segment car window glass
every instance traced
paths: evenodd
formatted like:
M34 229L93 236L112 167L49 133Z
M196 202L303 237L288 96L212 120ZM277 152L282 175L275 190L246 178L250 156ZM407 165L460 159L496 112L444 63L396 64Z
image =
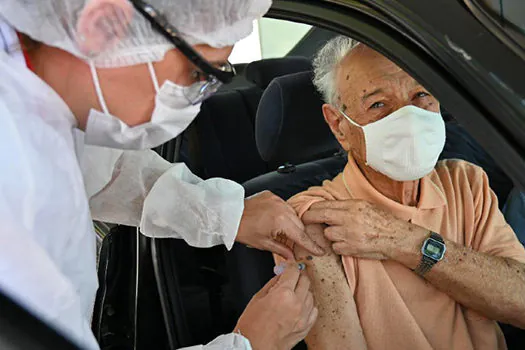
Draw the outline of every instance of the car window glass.
M475 3L485 12L490 16L492 20L520 45L523 48L525 48L525 1L521 0L474 0Z
M283 20L268 18L263 18L254 22L254 29L251 35L236 44L229 60L234 64L247 63L261 59L283 57L306 35L311 28L309 25Z

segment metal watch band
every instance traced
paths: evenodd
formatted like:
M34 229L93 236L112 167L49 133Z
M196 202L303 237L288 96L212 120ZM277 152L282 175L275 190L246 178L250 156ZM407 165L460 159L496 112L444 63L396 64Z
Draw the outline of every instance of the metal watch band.
M419 264L414 271L417 274L421 276L423 276L432 268L435 263L435 261L425 256L423 256L422 259Z
M442 237L438 233L434 232L431 231L430 237L428 238L431 238L442 243L444 243L444 241Z
M438 262L433 259L424 255L423 255L421 260L419 264L414 271L417 274L422 277ZM439 242L444 243L444 241L442 237L438 234L434 232L431 232L430 235L424 242L429 238L433 239Z

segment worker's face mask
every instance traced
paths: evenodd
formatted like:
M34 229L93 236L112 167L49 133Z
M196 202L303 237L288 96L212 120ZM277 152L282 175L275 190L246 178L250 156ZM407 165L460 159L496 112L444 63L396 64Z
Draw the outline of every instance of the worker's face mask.
M413 106L406 106L399 109L382 119L361 127L343 112L343 116L353 125L363 130L366 144L366 162L368 166L396 181L411 181L419 179L430 173L434 168L445 143L445 124L440 113L432 112Z
M138 150L154 148L176 137L183 132L196 116L200 109L200 104L192 105L184 95L184 87L177 85L167 79L159 89L158 81L151 62L148 66L153 83L157 92L154 110L150 121L136 126L129 126L118 118L110 114L102 94L97 74L94 65L90 64L93 80L98 98L104 112L91 109L88 119L85 134L85 143L92 145L123 149Z

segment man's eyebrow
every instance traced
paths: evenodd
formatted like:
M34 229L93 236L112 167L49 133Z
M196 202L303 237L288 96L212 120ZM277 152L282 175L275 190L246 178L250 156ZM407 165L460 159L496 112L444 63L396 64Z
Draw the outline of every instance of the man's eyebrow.
M371 92L366 94L362 97L362 101L364 102L365 101L369 98L373 96L384 92L385 91L381 88L379 88Z
M414 80L412 84L412 88L418 87L422 87L425 88L416 80Z

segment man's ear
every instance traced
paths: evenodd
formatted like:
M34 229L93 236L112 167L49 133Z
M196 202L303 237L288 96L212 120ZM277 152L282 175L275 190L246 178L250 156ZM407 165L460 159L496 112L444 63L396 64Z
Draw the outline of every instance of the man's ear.
M347 136L342 128L343 124L343 117L341 113L333 106L329 104L323 104L322 109L325 120L336 138L343 148L347 151L349 150L350 146L347 140Z

